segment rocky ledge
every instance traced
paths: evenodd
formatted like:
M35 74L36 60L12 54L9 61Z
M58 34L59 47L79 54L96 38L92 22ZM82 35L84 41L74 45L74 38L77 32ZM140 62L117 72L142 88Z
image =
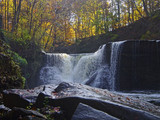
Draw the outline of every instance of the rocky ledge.
M5 120L17 120L15 119L22 120L54 120L87 120L92 119L97 120L101 119L102 120L115 120L119 119L126 120L160 120L160 107L150 103L138 97L123 95L111 92L107 90L95 88L88 86L80 84L70 83L65 83L63 82L57 86L53 84L51 85L45 85L37 87L33 89L19 89L3 90L3 105L0 106L0 119Z

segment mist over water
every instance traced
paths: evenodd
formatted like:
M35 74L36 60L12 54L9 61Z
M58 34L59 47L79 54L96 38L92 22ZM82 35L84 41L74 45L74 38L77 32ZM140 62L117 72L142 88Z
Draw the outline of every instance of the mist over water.
M40 79L38 83L39 85L50 84L58 84L62 82L73 82L80 83L88 85L95 87L113 90L115 89L115 81L116 69L119 51L119 46L123 43L117 42L113 44L112 43L111 59L111 63L110 67L105 61L104 58L105 46L107 45L100 46L100 48L94 53L71 54L61 53L46 53L47 60L45 66L41 69L40 74Z

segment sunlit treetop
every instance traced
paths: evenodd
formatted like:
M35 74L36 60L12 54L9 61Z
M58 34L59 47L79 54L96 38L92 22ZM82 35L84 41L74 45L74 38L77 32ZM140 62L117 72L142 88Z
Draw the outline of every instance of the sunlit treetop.
M56 46L67 46L80 41L80 39L92 36L97 35L103 34L120 27L126 26L143 17L148 16L154 11L160 8L159 0L122 0L124 1L118 0L0 0L0 13L3 17L3 29L15 35L13 36L17 38L21 38L24 40L31 40L42 46L46 51L54 50Z

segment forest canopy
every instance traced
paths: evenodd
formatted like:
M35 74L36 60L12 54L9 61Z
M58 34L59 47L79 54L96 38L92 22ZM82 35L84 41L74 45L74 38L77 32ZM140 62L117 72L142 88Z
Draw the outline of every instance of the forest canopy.
M141 18L150 16L150 14L160 8L160 0L0 0L0 13L3 19L3 29L5 34L9 37L14 40L21 41L32 41L43 48L46 51L54 51L55 48L60 45L63 46L68 46L74 43L78 43L80 39L92 36L103 34L113 30L130 24Z

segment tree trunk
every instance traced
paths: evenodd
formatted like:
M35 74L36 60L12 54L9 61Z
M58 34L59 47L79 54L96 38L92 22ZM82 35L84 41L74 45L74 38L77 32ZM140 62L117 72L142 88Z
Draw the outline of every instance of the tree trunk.
M32 42L35 38L35 35L38 29L42 24L43 23L39 23L39 25L34 28L32 38L31 36L31 40Z
M16 22L16 18L17 8L17 1L15 0L13 0L14 10L14 16L12 24L12 33L14 30Z
M12 26L12 32L14 32L18 27L19 19L21 8L21 6L22 0L19 0L19 4L17 8L17 4L16 6L17 2L16 0L13 0L13 2L15 9L14 18Z
M141 0L143 1L143 5L144 11L147 17L149 16L149 13L147 7L147 2L146 4L145 0Z
M7 29L9 32L9 0L7 0Z
M2 21L3 23L2 15L0 15L0 39L3 40L4 40L4 35L2 31L3 27L2 29L3 25L2 27L3 24ZM2 40L2 42L3 42L3 41Z
M130 0L127 1L128 5L128 24L130 24L131 18L131 14L130 10L131 6L130 4Z
M29 27L30 25L29 29L30 27L29 31L29 35L31 33L32 27L33 15L33 10L36 3L36 0L34 0L31 11L31 15L30 22Z
M135 3L131 2L132 14L132 24L134 21L134 4Z
M6 23L7 19L7 10L6 12L7 5L7 1L5 0L5 16L4 20L5 18L4 22L5 20L4 24L4 28L6 31L7 25L7 21Z
M21 4L22 0L19 1L19 7L18 5L17 12L18 12L17 15L18 13L17 18L17 24L16 22L17 26L16 24L16 30L18 27L19 19L21 8Z
M122 26L121 25L120 20L120 0L117 0L117 6L118 18L118 27Z
M0 31L2 28L2 21L3 23L2 15L0 15Z

